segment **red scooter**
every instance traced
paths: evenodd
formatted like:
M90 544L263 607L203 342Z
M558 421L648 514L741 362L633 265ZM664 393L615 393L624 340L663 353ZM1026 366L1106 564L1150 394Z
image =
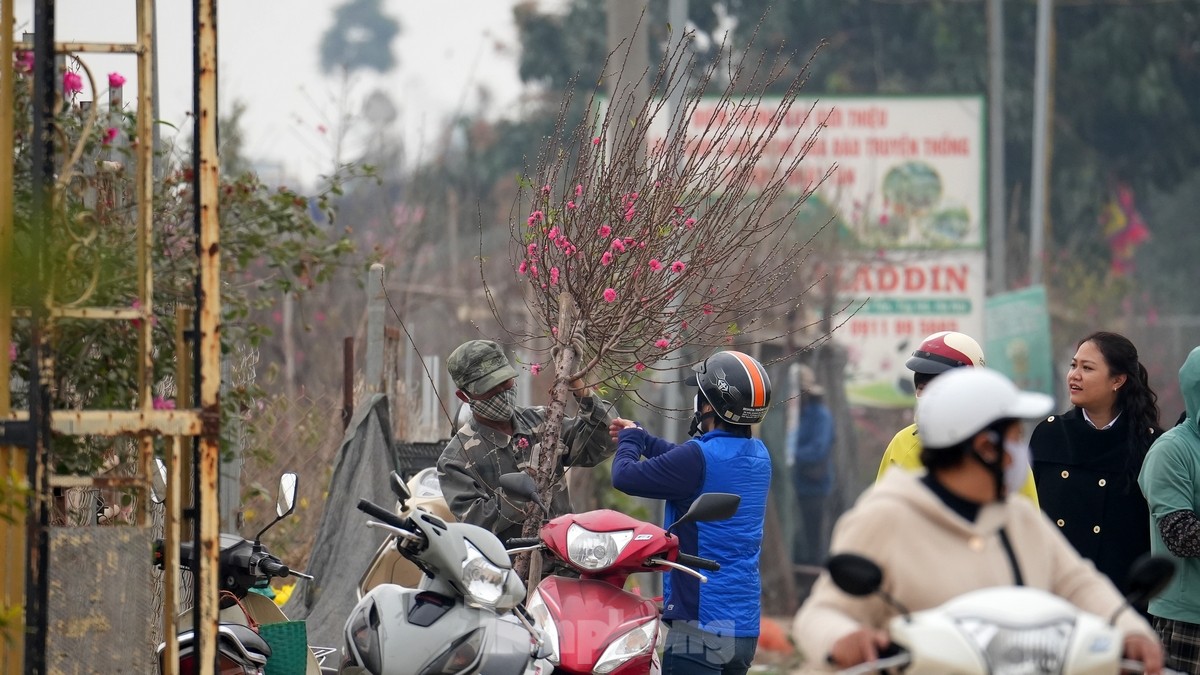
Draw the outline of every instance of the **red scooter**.
M695 569L718 571L718 562L678 552L679 539L670 532L684 522L724 520L736 513L741 497L732 494L708 493L697 498L685 515L665 529L608 509L559 516L545 523L538 538L509 539L509 554L545 549L581 575L577 578L555 575L545 576L529 597L525 607L545 636L556 671L581 675L641 675L658 672L657 644L661 612L660 603L623 589L629 575L638 572L667 572L673 568L707 581L706 577ZM500 484L507 492L540 503L531 477L524 473L502 475Z

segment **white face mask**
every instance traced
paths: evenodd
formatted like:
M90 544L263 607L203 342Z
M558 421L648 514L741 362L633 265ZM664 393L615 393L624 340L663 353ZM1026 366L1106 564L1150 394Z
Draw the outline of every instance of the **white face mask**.
M1028 443L1024 441L1015 442L1006 440L1003 444L1005 451L1009 454L1011 461L1008 467L1004 469L1004 483L1008 495L1017 494L1027 481L1030 468L1030 449Z

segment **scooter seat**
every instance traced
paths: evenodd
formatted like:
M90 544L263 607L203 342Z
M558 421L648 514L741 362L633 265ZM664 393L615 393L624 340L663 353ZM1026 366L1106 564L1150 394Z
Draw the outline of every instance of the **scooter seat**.
M227 634L238 641L242 649L248 656L259 655L263 657L262 662L271 655L271 649L267 642L255 631L249 627L237 624L220 624L219 629L220 639L226 639Z

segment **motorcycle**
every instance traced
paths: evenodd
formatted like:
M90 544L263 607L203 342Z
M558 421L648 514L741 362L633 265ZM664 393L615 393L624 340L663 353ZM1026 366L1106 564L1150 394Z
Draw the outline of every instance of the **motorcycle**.
M218 620L218 672L224 675L261 675L273 652L271 644L259 633L259 628L290 623L287 618L271 599L251 590L269 587L271 578L292 576L313 579L308 575L291 569L261 543L261 536L295 509L297 474L287 473L281 476L276 509L276 518L259 532L253 542L235 534L221 533L219 554L220 602ZM189 609L178 616L179 673L204 672L198 668L193 610ZM319 661L335 650L305 646L303 675L314 675L337 672L331 668L323 668ZM180 546L180 565L195 572L197 562L194 542L182 542ZM164 660L166 642L158 646L159 673L168 672ZM159 466L160 477L152 479L154 491L161 495L165 485L160 478L165 469ZM161 568L163 563L161 539L155 546L155 564ZM274 652L277 660L286 654L277 644Z
M402 555L395 544L395 536L389 535L380 545L359 582L358 595L359 600L372 589L382 584L394 584L414 588L420 583L423 573L419 567ZM455 520L444 499L435 467L428 467L411 476L406 486L409 497L405 502L398 503L397 514L402 518L408 518L415 509L421 509L432 513L448 523Z
M537 538L520 538L507 541L510 554L544 549L579 574L579 579L556 574L544 577L525 603L536 624L547 636L549 660L557 670L567 673L632 675L658 672L657 650L661 613L659 603L623 589L630 573L679 570L706 582L708 578L697 570L719 571L718 562L682 553L672 530L683 523L729 519L737 511L741 497L732 494L708 493L700 495L679 520L665 529L608 509L559 516L545 523ZM523 472L501 476L500 485L508 492L541 504L531 477Z
M424 574L415 588L383 582L364 592L345 623L341 673L380 675L450 675L481 672L490 675L539 675L549 667L542 652L543 638L518 605L525 595L525 586L512 568L506 550L493 533L475 525L451 522L421 508L410 508L411 493L394 471L389 481L402 509L402 516L366 500L359 500L358 508L374 518L366 525L386 531L390 536L387 543Z
M847 594L862 597L878 594L901 613L887 624L892 644L875 660L841 671L845 675L855 675L901 669L908 675L955 673L962 675L1003 675L1009 673L1058 673L1064 675L1094 675L1144 671L1141 662L1122 659L1123 634L1113 625L1119 613L1148 600L1165 586L1175 569L1168 558L1143 558L1131 569L1127 602L1107 620L1081 610L1063 599L1046 591L1023 586L988 588L965 593L935 608L911 613L882 590L883 572L875 562L856 554L837 554L827 564L833 582Z

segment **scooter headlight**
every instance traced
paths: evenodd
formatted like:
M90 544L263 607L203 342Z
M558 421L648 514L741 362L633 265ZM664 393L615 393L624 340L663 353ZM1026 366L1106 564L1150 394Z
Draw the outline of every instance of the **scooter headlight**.
M535 625L543 634L546 647L550 652L546 658L556 666L560 664L559 649L559 638L557 626L539 591L535 589L530 596L525 608Z
M567 553L571 562L586 570L597 570L606 568L612 565L626 546L633 538L633 530L624 530L612 532L593 532L575 523L567 529Z
M959 619L957 623L961 631L970 638L983 655L993 675L1037 675L1061 672L1069 645L1074 623L1071 619L1058 620L1038 626L1014 628L979 619Z
M468 605L494 608L504 591L505 581L510 570L501 568L491 562L473 545L469 541L465 541L466 557L463 563L462 576L465 587L465 594Z
M648 652L653 648L658 627L658 619L650 619L624 634L609 644L598 660L593 672L599 674L608 673L635 657Z

